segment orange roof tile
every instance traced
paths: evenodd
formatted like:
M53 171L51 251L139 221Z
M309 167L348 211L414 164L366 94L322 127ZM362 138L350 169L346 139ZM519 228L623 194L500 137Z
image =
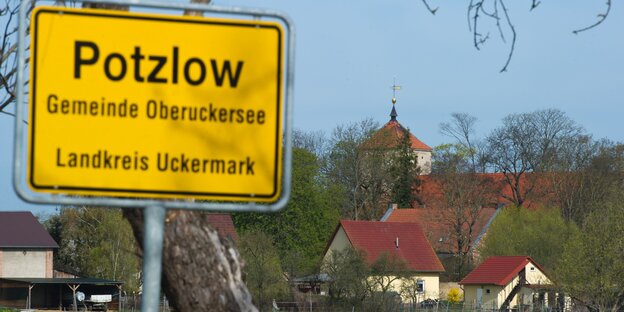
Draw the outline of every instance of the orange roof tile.
M391 256L396 256L405 260L407 267L411 270L419 272L443 272L444 268L428 241L425 237L420 226L416 223L389 222L369 221L357 221L341 220L339 226L343 228L353 247L366 253L366 259L368 264L372 264L381 254L386 252ZM397 249L396 244L397 237L399 244Z
M470 284L475 285L493 285L506 286L528 263L532 263L539 269L544 272L542 268L529 256L493 256L488 258L480 265L467 275L459 284L464 285Z
M365 149L388 148L393 148L399 145L403 138L404 128L397 120L391 120L380 129L374 133L370 139L363 143L361 147ZM421 141L410 132L409 136L412 149L422 151L430 151L433 149Z
M231 217L230 214L224 213L212 213L207 215L208 220L211 225L217 230L219 234L226 237L230 237L234 242L238 241L238 236Z
M453 228L451 215L452 211L449 209L441 209L437 207L428 206L428 208L406 208L393 210L386 220L388 222L415 222L420 225L424 233L436 252L441 253L457 253L458 249L454 235L452 232ZM483 208L480 211L473 229L471 237L472 243L477 242L480 236L485 233L487 226L496 213L496 208ZM463 227L467 230L467 224Z

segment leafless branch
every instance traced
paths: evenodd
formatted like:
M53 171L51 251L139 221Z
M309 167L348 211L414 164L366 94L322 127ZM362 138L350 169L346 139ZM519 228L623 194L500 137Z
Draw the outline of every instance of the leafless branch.
M5 110L0 110L1 115L2 114L5 114L13 117L17 117L16 116L14 113L3 111ZM26 120L22 120L22 122L26 125L28 125L28 122Z
M512 39L508 57L506 62L502 69L501 68L500 72L506 72L509 64L511 60L515 47L516 39L517 35L514 27L509 16L508 11L503 0L498 0L502 8L508 25L512 33Z
M501 26L498 8L498 1L494 1L494 13L496 20L496 25L499 32L499 34L503 43L506 43L506 41L503 30Z
M606 4L607 8L605 12L597 15L598 19L595 23L586 27L579 29L573 31L574 34L579 34L577 33L582 32L593 28L601 24L608 16L610 12L612 4L612 0L607 0Z
M479 12L485 12L483 9L483 4L485 0L480 0L471 6L472 14L472 21L473 43L476 49L480 51L480 46L484 44L489 38L489 32L485 35L481 34L478 29L478 23L480 16Z
M438 7L432 9L432 8L427 1L428 0L422 0L423 3L426 7L429 12L434 16L438 9Z
M468 27L470 32L472 32L472 27L471 12L473 8L474 4L474 0L470 0L467 10L466 9L467 15L467 21Z
M530 9L531 11L536 8L538 7L541 2L541 1L536 0L532 0L532 4Z

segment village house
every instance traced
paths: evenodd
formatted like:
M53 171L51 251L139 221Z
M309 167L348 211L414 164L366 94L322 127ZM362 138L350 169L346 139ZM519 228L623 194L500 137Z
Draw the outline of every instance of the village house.
M439 298L439 278L444 269L433 249L424 235L420 226L416 223L367 221L357 221L341 220L327 245L322 261L330 261L332 252L342 251L349 247L364 252L366 264L371 265L383 255L395 257L405 262L405 275L412 280L417 279L419 296L418 301ZM391 290L399 293L404 279L399 279L392 282ZM404 302L411 299L403 297Z
M122 282L82 277L54 270L53 253L59 246L34 216L29 212L20 211L18 212L0 212L0 306L22 309L50 309L61 310L73 304L73 297L80 298L76 304L84 307L97 305L101 306L114 305L119 302L118 298L121 291Z
M28 277L29 278L53 278L53 252L58 249L58 245L30 212L0 212L0 278Z
M521 307L552 307L556 305L563 309L565 309L566 299L553 291L553 283L541 266L528 256L494 256L488 258L464 278L459 284L463 287L465 304L477 309L479 308L497 310L515 309Z

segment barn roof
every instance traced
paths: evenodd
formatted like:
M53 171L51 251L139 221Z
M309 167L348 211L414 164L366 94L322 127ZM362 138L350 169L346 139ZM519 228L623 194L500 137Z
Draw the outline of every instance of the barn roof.
M353 247L366 253L366 260L368 264L372 264L376 260L384 253L388 253L389 256L396 256L405 261L408 269L418 272L443 272L444 268L435 253L429 242L424 235L420 226L416 223L385 222L373 221L357 221L341 220L339 226L343 228L347 236Z
M544 272L542 268L529 256L493 256L488 258L480 265L467 275L459 284L464 285L495 285L504 286L508 284L514 277L518 275L523 268L529 263L533 263L537 268Z
M14 211L12 212L0 212L0 248L58 248L58 245L42 225L38 221L30 211Z

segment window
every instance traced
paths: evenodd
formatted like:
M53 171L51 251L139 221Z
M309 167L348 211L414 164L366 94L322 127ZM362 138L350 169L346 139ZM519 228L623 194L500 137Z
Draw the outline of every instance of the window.
M423 293L425 288L425 284L424 280L419 279L417 282L416 289L418 293Z
M486 289L486 294L490 294L490 289Z
M530 267L530 271L534 271L535 269L535 267Z

